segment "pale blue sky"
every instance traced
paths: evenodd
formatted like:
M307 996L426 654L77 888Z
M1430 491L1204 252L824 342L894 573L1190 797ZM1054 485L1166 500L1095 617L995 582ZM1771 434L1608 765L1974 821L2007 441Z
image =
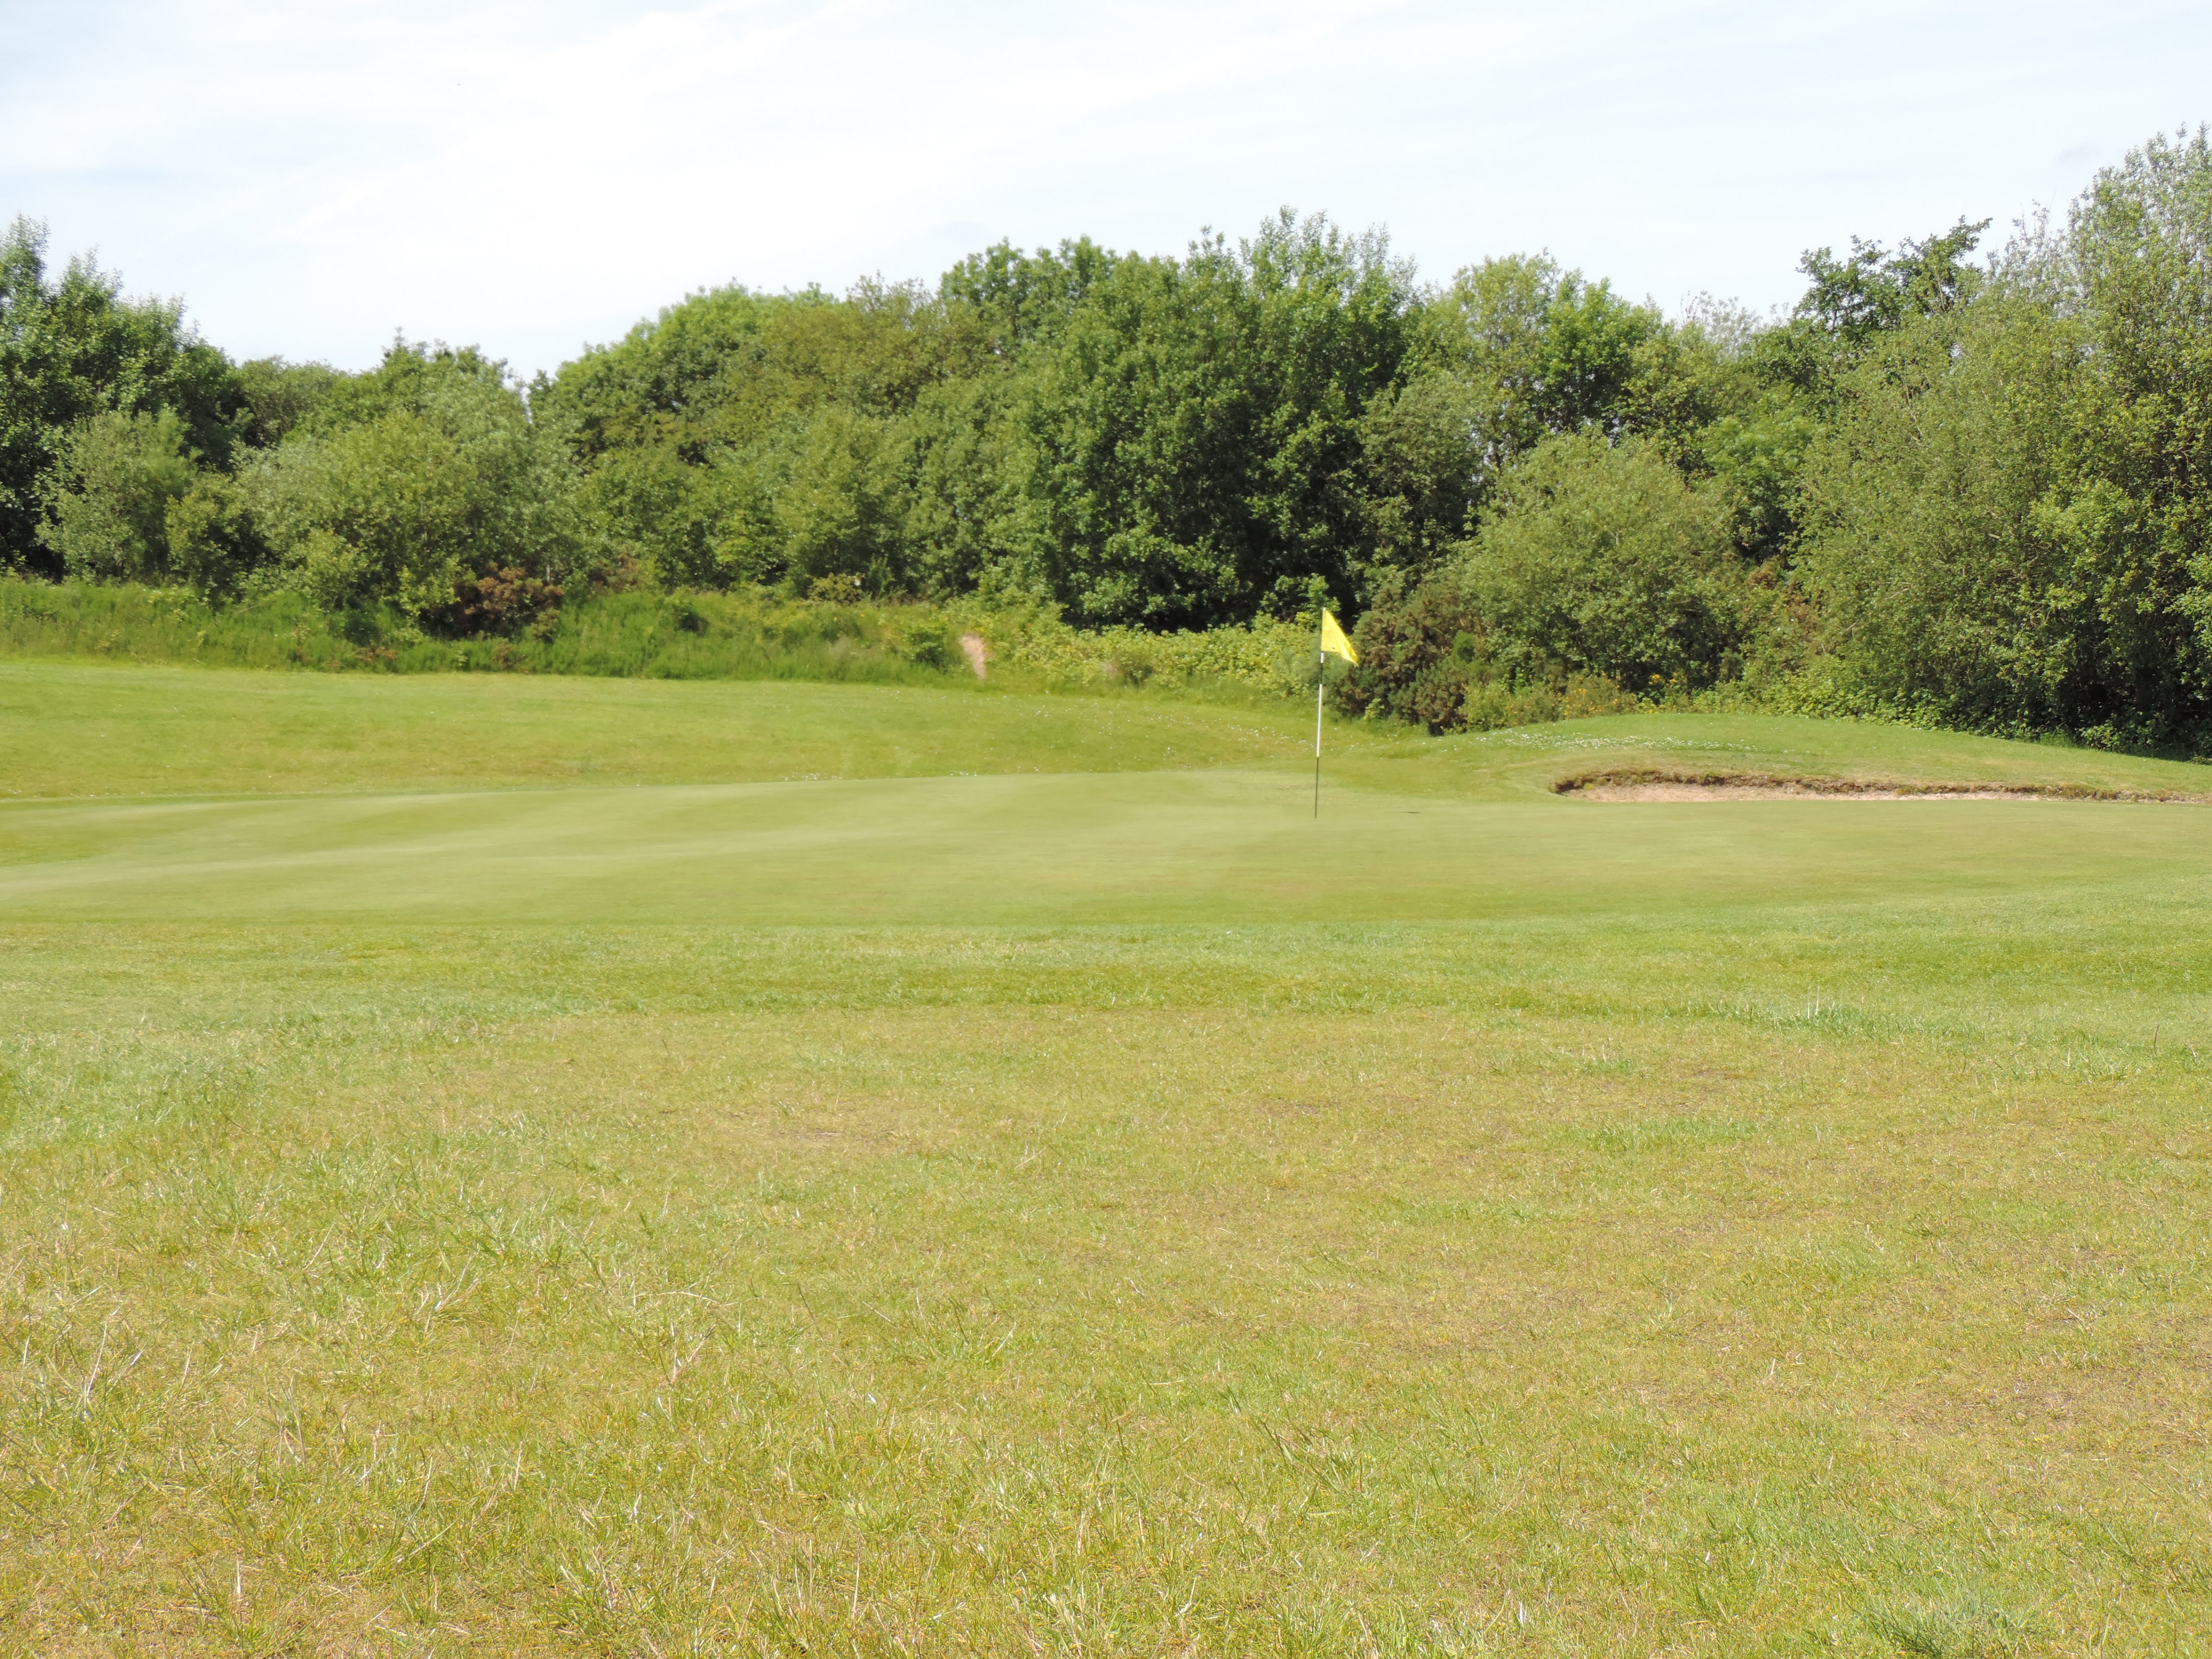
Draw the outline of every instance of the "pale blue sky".
M932 278L956 256L1005 236L1028 246L1086 233L1111 246L1173 252L1206 225L1238 234L1284 204L1359 228L1379 223L1432 280L1482 256L1540 248L1674 310L1701 290L1763 308L1794 299L1803 247L1923 234L1965 215L2008 222L2042 204L2054 209L2151 132L2212 115L2212 7L2143 3L1749 4L1727 0L1503 5L1383 0L927 5L900 0L672 0L654 7L601 0L0 0L0 212L48 220L58 254L94 246L133 291L180 295L207 336L233 351L368 364L395 331L479 344L526 371L552 365L704 283L845 287L860 273Z

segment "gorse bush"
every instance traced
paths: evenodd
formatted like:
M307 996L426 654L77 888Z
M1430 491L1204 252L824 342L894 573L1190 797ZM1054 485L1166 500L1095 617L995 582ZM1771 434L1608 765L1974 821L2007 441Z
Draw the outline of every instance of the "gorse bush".
M848 294L702 291L526 387L477 351L398 343L365 374L272 360L234 366L191 336L174 308L131 301L86 262L50 277L39 234L20 222L0 252L0 559L29 576L176 586L264 617L286 592L318 613L317 630L401 655L481 637L534 663L586 595L720 592L989 616L1000 661L1076 682L1311 686L1285 626L1327 605L1356 623L1365 662L1345 685L1352 708L1445 729L1625 697L1721 696L2006 730L2066 729L2101 743L2212 745L2212 153L2203 133L2155 141L2099 176L2068 215L1976 263L1983 225L1804 256L1805 297L1778 321L1708 306L1674 319L1541 257L1491 259L1427 287L1384 240L1284 212L1245 240L1202 239L1177 258L1117 252L1082 240L1028 253L1003 244L960 262L934 285L862 283ZM939 629L908 665L954 672L959 651Z

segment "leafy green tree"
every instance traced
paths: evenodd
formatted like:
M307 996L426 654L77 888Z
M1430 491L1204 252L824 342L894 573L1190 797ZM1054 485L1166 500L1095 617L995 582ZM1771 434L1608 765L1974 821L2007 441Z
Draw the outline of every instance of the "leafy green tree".
M584 562L585 550L573 522L573 480L561 434L538 427L498 365L471 352L395 345L378 369L334 388L307 426L247 464L240 479L254 524L290 580L333 611L387 601L414 618L448 606L461 580L513 568L538 580L558 582Z
M2094 609L2099 630L2100 725L2118 738L2212 739L2212 146L2203 129L2152 141L2100 175L2072 207L2063 244L2021 249L2022 283L2038 285L2061 313L2084 330L2087 373L2068 384L2067 486L2057 526L2075 556L2070 584Z
M1486 652L1508 675L1540 678L1575 673L1600 675L1639 692L1657 684L1705 687L1736 672L1753 622L1753 600L1735 550L1731 508L1720 489L1692 484L1649 442L1632 438L1615 446L1594 431L1543 439L1501 482L1498 501L1454 572L1486 630Z
M1806 447L1820 428L1821 418L1805 395L1771 377L1759 358L1767 328L1740 311L1707 306L1649 336L1638 348L1635 374L1622 398L1618 427L1647 439L1692 479L1717 481L1734 507L1737 550L1747 563L1782 568L1795 546L1797 477Z
M1785 394L1769 394L1741 411L1723 414L1696 434L1696 455L1700 468L1720 483L1735 507L1738 548L1751 563L1778 565L1794 554L1799 533L1800 479L1807 451L1824 428L1820 421L1797 399Z
M758 366L766 351L762 340L765 319L782 301L733 287L696 295L636 325L620 343L588 350L533 386L531 403L541 411L558 410L568 421L578 459L588 467L613 453L648 449L665 451L682 465L701 464L715 436L715 419L732 396L732 385ZM796 304L818 301L821 296L808 295Z
M1948 316L1970 302L1985 281L1986 272L1967 262L1989 222L1961 220L1948 232L1902 242L1893 250L1854 237L1850 255L1839 259L1828 246L1807 252L1799 267L1811 281L1786 325L1766 334L1758 343L1763 368L1771 377L1825 404L1833 399L1835 381L1850 372L1882 338L1919 319Z
M234 476L203 471L185 494L167 502L164 519L168 574L212 599L234 596L270 563L270 554L255 521L248 496Z
M948 380L926 390L896 426L906 515L902 528L907 577L920 592L942 597L973 592L991 584L1007 562L1019 508L1010 469L1011 425L1007 418L1010 377L1000 373Z
M191 491L200 471L187 449L184 422L166 408L151 414L109 410L78 422L57 445L54 462L45 480L48 518L39 526L40 539L68 575L82 579L161 582L169 573L167 517L171 506Z
M196 338L174 303L122 298L118 280L85 258L74 258L58 278L48 275L44 228L20 217L0 239L0 562L51 575L61 574L63 558L39 532L53 493L50 474L82 422L109 410L148 415L165 410L174 417L183 449L218 467L228 465L243 401L233 369L222 353Z
M2203 274L2212 263L2212 155L2202 131L2148 144L2102 174L2073 207L2063 233L2043 228L2015 243L1993 276L1958 304L1933 306L1880 342L1834 384L1838 416L1808 458L1803 581L1820 602L1837 658L1868 697L1971 726L2034 729L2061 726L2107 742L2204 742L2212 730L2212 304Z
M900 563L895 534L881 528L903 515L883 476L890 462L853 460L863 429L844 417L869 422L871 452L899 450L903 441L877 430L911 412L927 392L988 367L981 318L915 287L862 283L843 300L817 291L774 297L733 287L692 296L613 345L588 353L533 389L532 407L568 428L586 474L582 509L605 541L674 582L801 580L825 560L843 568L860 537L872 550L863 562L889 580ZM787 486L803 495L780 510L776 497ZM863 493L839 502L830 495L848 483Z
M1361 417L1362 463L1373 565L1385 570L1419 572L1430 568L1471 531L1487 472L1481 389L1461 376L1432 368L1380 391Z
M309 426L331 393L350 378L323 363L289 363L279 356L250 361L240 365L234 373L246 410L240 435L246 445L257 448L272 448L295 430Z
M792 444L789 469L775 496L773 514L781 536L784 573L804 588L827 576L860 577L866 587L880 592L908 590L903 527L905 501L890 423L833 404L816 410Z
M939 295L950 315L962 318L976 331L981 349L989 361L1008 367L1024 352L1057 337L1082 301L1121 257L1084 238L1062 242L1057 249L1026 253L1003 241L957 264L940 278Z
M1376 401L1369 461L1379 563L1418 569L1467 533L1504 473L1547 438L1579 433L1647 437L1689 475L1707 476L1732 453L1709 453L1705 441L1719 420L1739 420L1759 402L1760 380L1748 356L1757 325L1738 313L1711 313L1671 325L1655 307L1622 301L1605 282L1592 282L1544 256L1511 256L1467 268L1424 307L1419 346L1404 386Z
M586 471L579 490L579 515L599 530L618 556L631 559L653 577L672 586L720 586L753 578L757 566L745 556L757 538L744 533L744 516L733 510L733 501L747 497L747 492L732 488L733 477L728 468L711 468L686 461L678 447L670 443L609 447Z
M1212 244L1184 266L1167 259L1117 259L1085 295L1063 328L1023 377L1014 410L1016 467L1024 499L1017 563L1023 582L1087 622L1142 621L1188 626L1237 609L1236 544L1245 531L1237 486L1254 416L1240 350L1249 329L1231 254Z
M1431 349L1478 397L1477 419L1489 481L1548 435L1595 428L1615 434L1625 428L1626 396L1638 375L1640 350L1664 331L1664 320L1655 309L1621 301L1604 281L1592 283L1544 256L1494 258L1462 271L1430 307Z
M2067 582L2069 556L2051 512L2063 443L2066 400L2080 374L2071 332L2046 307L2010 297L1978 301L1968 316L1925 318L1902 331L1838 384L1839 417L1811 447L1804 477L1805 540L1797 562L1798 579L1820 606L1828 644L1858 688L1875 702L1971 725L2049 725L2077 714L2084 611Z
M1378 236L1358 238L1285 212L1233 250L1220 238L1197 243L1183 261L1121 258L1102 270L1020 379L1012 419L1024 511L1016 524L1015 579L1086 622L1199 627L1302 599L1315 576L1341 598L1356 593L1367 508L1361 419L1369 403L1395 379L1412 333L1412 276Z

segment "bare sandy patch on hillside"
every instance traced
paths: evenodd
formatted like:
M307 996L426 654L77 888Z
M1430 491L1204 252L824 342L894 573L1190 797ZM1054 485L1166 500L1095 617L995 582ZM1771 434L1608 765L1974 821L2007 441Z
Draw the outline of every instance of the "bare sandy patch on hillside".
M2063 784L2007 783L1980 781L1958 782L1796 776L1751 773L1688 773L1640 769L1584 774L1559 780L1552 786L1555 793L1576 799L1611 802L1668 802L1768 799L1976 801L2095 800L2129 802L2203 803L2207 797L2171 792L2158 793Z

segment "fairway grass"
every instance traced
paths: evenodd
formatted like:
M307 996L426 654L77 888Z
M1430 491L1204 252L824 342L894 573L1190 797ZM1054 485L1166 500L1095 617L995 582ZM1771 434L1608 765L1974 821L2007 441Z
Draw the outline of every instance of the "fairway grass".
M1643 765L2197 793L2199 768L1885 728L1656 714L1444 740L1335 726L1318 823L1295 712L902 689L275 677L0 664L0 1648L42 1653L2076 1654L2203 1652L2212 1612L2205 1367L2212 1337L2212 808L2052 800L1600 804L1550 793L1573 770Z

